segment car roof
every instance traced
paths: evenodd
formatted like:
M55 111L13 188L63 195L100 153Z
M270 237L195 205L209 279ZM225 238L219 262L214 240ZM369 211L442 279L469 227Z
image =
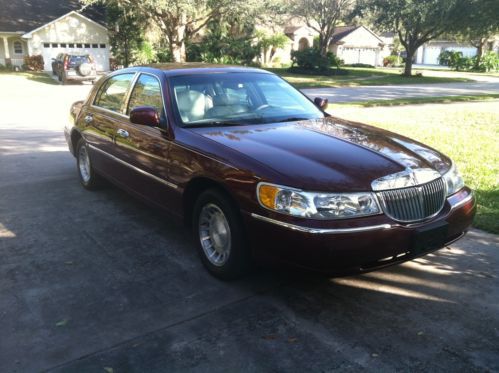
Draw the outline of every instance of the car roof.
M171 63L155 64L133 67L132 67L118 71L123 72L128 71L133 72L138 71L154 73L162 72L167 76L175 76L195 74L205 73L242 72L254 72L272 74L265 70L250 67L236 66L192 62L190 63Z

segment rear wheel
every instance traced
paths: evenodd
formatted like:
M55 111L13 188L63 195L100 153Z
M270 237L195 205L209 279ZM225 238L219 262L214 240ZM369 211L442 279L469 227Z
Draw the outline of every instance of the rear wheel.
M251 263L251 259L247 243L244 237L242 222L237 210L226 196L216 189L210 189L201 194L195 204L193 218L193 228L197 241L198 252L203 263L210 273L219 278L225 280L234 279L240 277L246 273L250 267Z
M82 138L78 141L76 154L77 162L77 169L80 181L84 188L90 190L94 190L98 188L101 184L101 179L99 175L94 171L85 141Z

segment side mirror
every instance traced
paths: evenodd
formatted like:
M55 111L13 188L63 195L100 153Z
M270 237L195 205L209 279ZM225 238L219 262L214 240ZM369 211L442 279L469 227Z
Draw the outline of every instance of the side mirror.
M154 127L158 127L160 124L160 117L156 109L152 107L142 106L141 107L137 107L133 109L130 113L130 119L131 123L149 126Z
M328 100L327 98L317 97L314 99L314 103L319 109L324 110L326 110L328 106Z

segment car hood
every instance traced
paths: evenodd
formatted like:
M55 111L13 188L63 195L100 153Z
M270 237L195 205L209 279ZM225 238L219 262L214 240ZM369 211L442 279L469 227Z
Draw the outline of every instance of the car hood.
M202 136L237 151L266 166L271 168L281 176L279 180L266 180L308 190L347 191L370 190L372 180L408 169L431 168L443 174L450 168L451 162L448 158L435 150L408 138L370 126L333 117L328 118L282 123L258 125L192 129Z

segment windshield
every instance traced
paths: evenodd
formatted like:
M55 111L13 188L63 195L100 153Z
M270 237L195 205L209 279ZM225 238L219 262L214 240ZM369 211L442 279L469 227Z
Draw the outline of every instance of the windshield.
M308 99L282 79L272 74L260 73L230 73L219 73L179 76L171 77L171 86L177 114L184 127L203 126L212 126L267 123L321 118L325 115Z

